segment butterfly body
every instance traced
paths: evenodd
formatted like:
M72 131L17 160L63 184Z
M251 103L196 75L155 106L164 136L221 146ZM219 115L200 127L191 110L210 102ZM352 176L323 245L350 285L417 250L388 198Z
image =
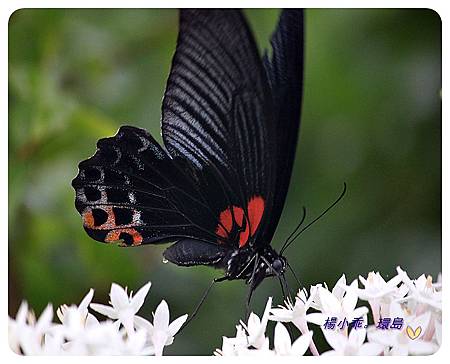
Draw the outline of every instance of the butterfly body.
M122 126L115 136L98 140L96 154L79 164L79 172L72 184L76 192L75 205L82 217L85 230L93 239L106 243L120 242L121 246L172 243L163 253L165 259L180 266L206 265L224 270L224 280L242 279L254 289L266 277L283 275L287 265L286 259L278 254L270 244L283 208L292 169L300 120L303 66L303 11L294 9L284 10L272 39L273 57L260 56L243 14L237 10L181 9L179 36L163 101L161 122L163 145L159 144L146 130L130 126Z

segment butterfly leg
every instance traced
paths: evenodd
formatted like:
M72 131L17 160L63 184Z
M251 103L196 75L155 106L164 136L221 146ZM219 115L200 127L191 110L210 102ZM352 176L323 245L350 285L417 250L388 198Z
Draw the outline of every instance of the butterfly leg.
M245 321L247 322L249 318L250 312L250 303L252 295L256 287L254 284L254 280L259 262L259 254L256 254L255 256L253 269L252 274L249 280L250 283L250 287L247 295L246 304L246 308Z
M204 302L210 291L215 284L224 281L228 279L228 276L226 276L222 277L216 278L212 280L209 286L203 295L201 299L190 316L187 320L182 326L178 332L177 335L192 321L197 314L200 308Z

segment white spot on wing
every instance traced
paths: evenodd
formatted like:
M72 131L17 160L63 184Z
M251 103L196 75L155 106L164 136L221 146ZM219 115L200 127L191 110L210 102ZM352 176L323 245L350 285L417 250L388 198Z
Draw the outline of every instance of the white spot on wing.
M140 148L138 150L139 153L144 151L148 149L150 145L150 141L147 139L141 136L139 136L140 141L141 141L143 146Z

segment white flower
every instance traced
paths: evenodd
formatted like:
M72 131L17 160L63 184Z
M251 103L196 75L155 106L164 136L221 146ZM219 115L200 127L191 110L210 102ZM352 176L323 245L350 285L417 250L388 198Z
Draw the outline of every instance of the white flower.
M8 329L9 331L9 343L10 347L15 353L20 354L20 338L22 334L27 328L28 305L26 301L22 301L17 313L15 320L10 318L9 319Z
M389 355L406 355L410 354L415 355L422 355L434 353L437 349L437 345L435 343L424 341L423 338L429 324L431 313L427 312L419 316L409 315L407 310L403 309L400 304L396 302L391 302L389 317L392 319L398 317L403 318L403 326L401 330L393 329L389 329L385 330L379 329L374 326L370 327L367 335L370 342L375 342L392 348L386 353ZM415 338L408 337L407 328L414 331L417 330L418 336Z
M346 291L345 275L343 275L337 283L331 292L327 289L323 287L318 287L318 292L314 300L314 307L320 310L320 313L313 313L308 315L308 321L309 321L323 327L327 319L336 318L338 323L347 320L347 324L351 324L353 320L362 317L368 313L368 308L364 306L356 308L358 297L354 290L357 286L357 280L354 280ZM344 331L344 333L346 328L342 323Z
M187 319L188 315L186 314L179 317L169 324L170 315L168 306L166 301L162 300L155 311L154 316L153 325L147 321L147 325L150 335L151 339L154 349L155 355L162 355L164 347L173 343L174 336L180 329ZM142 325L143 321L140 320Z
M52 335L50 334L44 334L43 344L40 348L40 352L34 354L45 355L64 355L65 353L63 347L64 342L64 338L62 334L63 333L56 333Z
M143 329L139 329L131 335L127 335L126 339L118 340L118 345L117 350L120 355L154 355L154 349L152 345L149 345L147 338L149 333Z
M398 274L406 285L408 286L409 290L408 296L402 300L407 300L412 298L420 303L426 304L440 311L442 310L442 292L437 290L433 285L431 276L425 277L424 273L418 278L414 280L411 280L405 271L404 271L399 267L397 267Z
M64 345L66 352L78 355L119 355L121 346L125 336L122 330L117 330L117 325L108 320L100 322L98 325L88 327L83 331L82 335L79 335L75 338Z
M248 335L248 340L249 346L252 346L258 349L268 346L268 338L265 337L265 333L268 321L272 303L272 297L269 296L261 321L258 316L252 312L249 317L247 325L241 321L241 324L245 329Z
M296 355L303 356L308 348L309 344L312 339L312 332L308 332L297 339L292 343L288 331L282 323L278 322L275 328L274 345L274 349L277 355Z
M347 286L345 290L353 290L361 300L368 301L374 317L374 322L378 322L380 316L385 317L389 311L389 306L392 300L401 298L405 296L408 290L407 285L401 285L399 289L398 284L403 280L399 274L387 282L382 277L379 272L372 272L374 271L368 273L367 279L361 276L359 278L365 289L361 289L356 286L354 287Z
M133 298L132 291L129 297L126 291L122 287L115 283L111 284L110 297L110 302L111 306L101 304L91 303L90 307L94 310L112 319L117 320L117 324L121 324L125 327L127 334L132 334L134 331L134 317L141 307L150 288L152 282L149 282L139 290Z
M88 307L92 300L94 294L94 290L90 289L89 291L80 303L78 307L74 305L70 306L78 311L79 311L81 316L85 322L86 325L97 324L98 320L93 315L88 312ZM59 307L56 312L60 321L64 326L67 313L69 306L65 304Z
M292 322L300 331L304 336L309 330L307 323L311 314L307 314L307 312L311 306L316 296L319 286L319 285L310 287L310 294L308 298L306 296L305 290L299 290L295 299L295 306L289 299L285 301L285 307L281 306L272 309L271 312L270 320L282 322ZM315 355L319 354L313 341L311 339L310 346L311 352Z
M402 281L402 277L398 275L394 277L387 282L382 277L379 272L372 272L374 271L368 273L367 279L359 275L360 282L364 285L364 289L356 288L356 292L361 300L369 301L375 299L379 299L396 294L398 288L398 284Z
M272 355L276 355L269 347L269 341L267 340L265 341L263 346L258 349L254 347L249 345L248 337L245 332L244 328L240 325L236 326L237 331L236 336L232 338L223 337L223 341L222 348L214 350L214 355L219 356L257 356L259 355L263 356Z
M240 324L236 326L237 332L234 338L223 337L222 348L214 350L214 355L227 356L252 355L258 355L263 352L270 355L275 354L269 350L269 340L265 335L265 333L271 309L272 302L272 298L269 296L263 315L261 319L255 314L252 312L249 317L247 324L241 321Z
M236 325L236 336L231 338L223 336L222 339L222 348L214 350L214 355L219 356L237 356L247 348L248 343L248 339L244 329L241 325Z
M384 349L384 345L377 343L364 343L366 336L366 328L353 328L347 337L336 331L332 330L322 330L327 341L333 349L322 354L325 356L331 355L350 356L356 356L360 355L364 356L371 355L380 355Z
M42 353L42 342L44 338L44 334L52 327L53 309L51 304L48 304L37 321L32 313L27 313L27 324L24 326L23 315L26 309L26 306L23 307L17 321L20 320L15 329L20 329L20 332L16 332L15 335L18 336L18 344L25 355L38 355Z

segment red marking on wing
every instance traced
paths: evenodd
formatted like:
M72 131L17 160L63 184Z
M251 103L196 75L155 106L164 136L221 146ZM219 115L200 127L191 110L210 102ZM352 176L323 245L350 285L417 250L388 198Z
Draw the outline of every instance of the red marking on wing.
M239 226L242 226L242 222L244 217L244 212L241 207L233 206L233 213L230 208L228 208L220 213L219 219L219 223L216 229L216 234L223 238L227 238L233 227L233 215L236 222Z
M219 219L220 223L218 225L216 229L216 234L223 238L227 238L230 231L231 231L232 225L232 217L231 213L229 209L226 209L220 213Z
M249 224L247 223L244 231L240 233L239 238L239 246L240 248L244 246L245 246L249 239L250 232L249 228Z
M132 246L133 244L133 246L141 244L143 240L142 235L136 230L132 228L127 228L123 229L118 229L110 231L105 238L105 242L111 243L112 242L118 241L120 238L120 234L123 233L127 233L132 236L133 240Z
M246 245L250 237L254 235L261 221L264 212L265 200L260 196L251 197L247 207L248 217L244 215L244 210L240 207L235 206L229 207L220 213L219 218L219 223L216 229L216 234L222 238L228 238L233 228L233 214L234 216L234 221L241 229L245 225L244 231L241 231L239 235L239 246L240 248Z
M234 206L233 209L233 211L236 223L241 227L242 227L244 216L244 212L242 208Z
M249 201L247 209L248 211L248 217L250 221L250 234L253 235L256 231L259 225L262 218L264 212L265 202L263 198L259 196L255 196Z

